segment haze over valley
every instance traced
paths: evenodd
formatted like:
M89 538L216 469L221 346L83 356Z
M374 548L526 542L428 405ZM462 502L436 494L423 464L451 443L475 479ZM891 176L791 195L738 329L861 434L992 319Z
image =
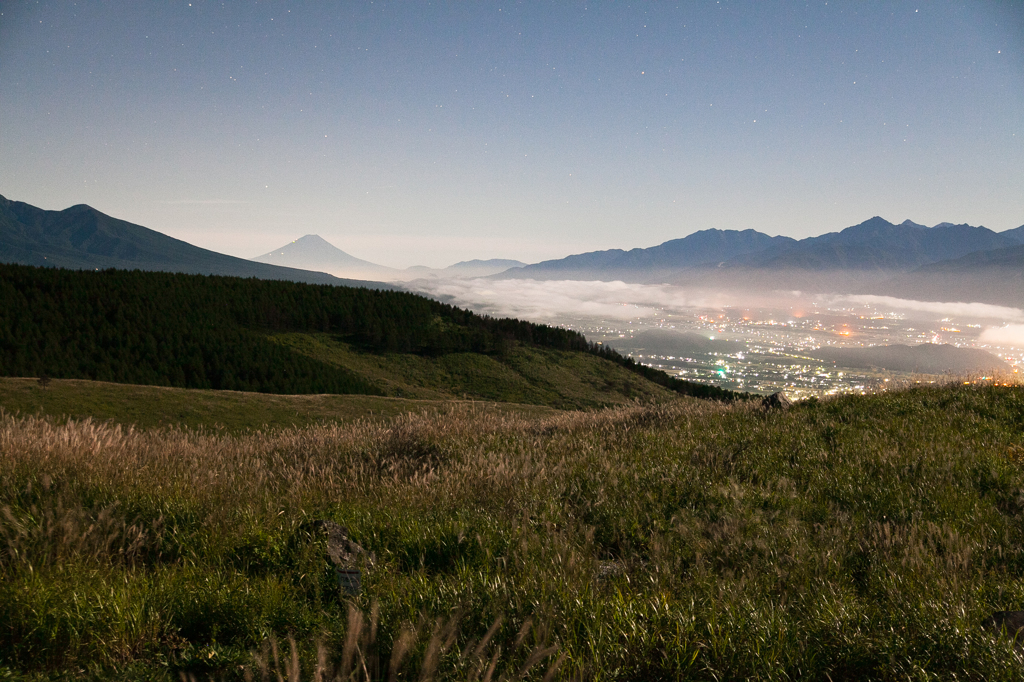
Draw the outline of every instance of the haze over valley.
M674 286L578 281L478 280L416 283L435 297L491 315L512 315L566 326L672 375L735 389L768 394L782 389L795 398L875 390L890 382L947 380L951 376L1018 376L1024 366L1024 309L986 304L949 302L926 302L870 295L805 294L800 292L715 291Z
M309 282L403 288L494 317L512 317L566 327L672 376L731 389L765 394L783 390L795 398L874 390L892 381L925 380L954 375L1017 375L1024 364L1024 321L1021 253L1024 227L996 233L979 226L940 224L930 228L907 221L897 225L876 217L844 230L798 241L747 231L706 230L651 248L588 253L536 264L497 259L464 261L445 268L392 268L356 258L315 235L307 235L250 261L210 252L82 206L51 212L0 197L0 257L9 262L50 266L137 269L251 276ZM931 300L913 300L897 293L918 291Z
M929 227L907 220L897 225L877 217L851 227L802 240L745 231L706 230L650 248L585 253L535 264L524 264L460 274L458 265L438 271L424 268L388 269L358 261L317 237L309 235L259 260L296 267L320 265L333 274L353 277L358 274L404 282L407 288L490 315L518 317L566 326L675 376L761 394L782 390L796 397L874 390L892 381L934 380L944 376L1013 375L1024 365L1024 323L1024 226L997 233L982 227L944 223Z
M0 7L0 194L0 262L87 269L121 268L224 275L413 291L483 313L565 326L675 375L764 393L781 388L799 395L865 390L887 379L1018 369L1024 296L1024 10L1019 3L893 3L817 2L606 5L303 5L286 2L238 6L203 2L127 8L47 2ZM690 335L738 344L727 354Z

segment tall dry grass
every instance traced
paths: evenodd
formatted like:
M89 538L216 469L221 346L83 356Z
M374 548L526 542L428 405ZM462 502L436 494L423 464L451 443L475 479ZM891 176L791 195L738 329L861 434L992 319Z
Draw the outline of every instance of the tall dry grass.
M691 400L560 415L541 422L459 408L391 421L229 435L183 430L136 431L87 421L57 425L40 419L0 416L0 664L12 670L95 670L124 677L244 675L310 679L544 679L901 679L939 677L1012 680L1024 672L1024 662L1013 643L979 629L980 620L997 608L1024 608L1024 475L1015 453L1024 448L1024 394L1019 386L961 383L804 404L784 413ZM322 543L301 533L309 519L334 519L378 559L365 569L363 594L348 600L337 589ZM273 642L294 642L275 657Z

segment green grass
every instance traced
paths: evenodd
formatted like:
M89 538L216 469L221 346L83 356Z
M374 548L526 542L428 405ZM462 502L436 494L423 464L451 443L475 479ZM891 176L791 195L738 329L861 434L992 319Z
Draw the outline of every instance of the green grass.
M270 338L310 357L349 370L380 388L386 396L320 394L316 395L285 395L133 385L83 380L52 380L45 388L32 378L0 378L0 407L8 413L106 421L145 428L176 426L191 428L222 428L230 432L268 428L302 427L326 421L352 422L361 419L388 419L405 413L437 410L454 401L469 401L479 410L517 413L526 416L552 415L557 409L574 409L622 404L634 400L672 400L675 394L615 364L589 354L516 346L504 357L473 353L453 353L432 357L413 354L378 354L358 351L328 335L282 334Z
M452 353L436 356L391 353L383 354L361 352L330 334L275 334L272 339L316 360L345 369L367 380L390 396L432 399L468 398L482 400L546 405L562 409L577 409L621 404L634 400L671 400L675 394L614 363L590 354L537 348L516 344L504 356L473 353Z
M433 399L411 399L358 395L284 395L132 385L82 380L51 380L45 388L36 379L0 377L0 408L9 414L44 416L62 421L87 418L146 429L172 426L196 429L224 429L231 433L268 428L275 429L306 426L323 422L351 422L363 419L377 420L392 418L406 413L435 411L449 405L452 401ZM556 411L545 406L472 402L474 409L481 411L515 412L524 416L548 416Z
M784 412L686 399L532 418L458 406L428 414L237 435L185 430L127 431L108 424L0 419L0 676L97 679L262 678L275 672L313 680L319 668L343 679L388 679L392 660L399 679L482 679L493 658L494 674L542 679L551 665L556 679L621 680L1015 680L1024 677L1024 657L1012 641L979 626L995 610L1024 608L1024 387L962 384L808 402ZM310 519L334 519L377 558L363 568L363 593L347 598L335 586L321 543L303 529Z

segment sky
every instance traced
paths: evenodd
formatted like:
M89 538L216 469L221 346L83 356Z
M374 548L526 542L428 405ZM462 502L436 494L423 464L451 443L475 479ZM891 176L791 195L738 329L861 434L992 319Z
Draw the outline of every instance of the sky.
M1000 231L1024 225L1024 2L949 1L607 2L149 2L0 1L0 195L55 211L80 203L201 246L244 258L259 255L306 234L318 234L351 255L385 265L442 267L471 258L511 258L532 262L591 250L651 246L707 228L755 230L801 238L844 228L878 215L895 222L966 222Z

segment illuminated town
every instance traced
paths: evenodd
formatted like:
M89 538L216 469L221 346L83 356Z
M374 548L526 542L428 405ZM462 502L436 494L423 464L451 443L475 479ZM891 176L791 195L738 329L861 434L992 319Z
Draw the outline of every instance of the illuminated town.
M986 350L1006 362L1014 375L1024 366L1024 349L1000 347L978 341L983 325L973 321L946 318L930 321L903 313L875 309L809 306L784 310L742 309L696 310L691 313L658 311L658 315L625 321L584 319L566 320L564 325L583 332L590 340L607 344L640 362L684 379L709 383L731 389L766 394L782 390L795 399L844 393L863 393L906 382L935 382L951 379L950 374L941 375L861 367L851 368L807 355L823 348L865 348L898 344L912 346L929 343ZM710 340L732 342L728 350L698 349L678 356L639 347L637 341L653 329L695 333Z

